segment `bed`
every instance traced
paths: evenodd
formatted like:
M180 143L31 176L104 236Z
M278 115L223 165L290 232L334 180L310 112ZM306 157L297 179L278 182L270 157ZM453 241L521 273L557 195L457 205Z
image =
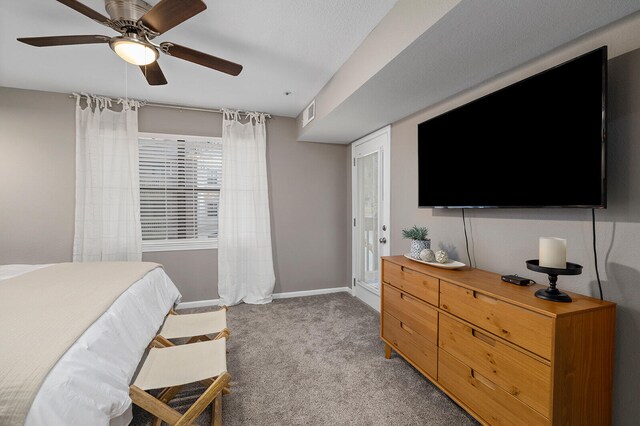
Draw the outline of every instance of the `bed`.
M133 281L113 300L104 301L107 307L79 336L58 359L49 370L30 403L24 422L26 426L79 424L88 425L112 425L117 426L129 424L132 418L129 385L146 347L160 327L166 314L181 298L180 293L161 267L153 267L138 279ZM0 296L6 296L8 290L6 285L37 274L39 280L49 271L53 271L56 265L0 265ZM0 424L13 423L2 417L2 409L13 403L5 394L0 401ZM3 346L0 361L6 361L8 352ZM81 301L66 300L62 305L70 306ZM7 320L5 311L0 309L0 319ZM21 309L29 310L29 302L24 302ZM46 280L42 280L41 286L47 286ZM46 351L42 347L33 350Z

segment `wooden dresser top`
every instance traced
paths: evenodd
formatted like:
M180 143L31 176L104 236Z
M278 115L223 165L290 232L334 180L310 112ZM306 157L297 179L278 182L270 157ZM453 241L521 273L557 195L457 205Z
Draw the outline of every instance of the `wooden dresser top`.
M570 295L573 301L568 303L551 302L535 297L534 293L539 289L548 287L538 284L527 286L519 286L503 282L500 275L479 269L464 268L459 270L450 270L434 267L413 261L403 256L388 256L381 259L409 269L429 275L434 277L522 307L553 317L576 314L592 310L611 308L615 307L614 303L597 299L576 293L565 291L562 286L563 277L559 277L558 284L560 290ZM538 274L536 281L546 284L547 278L542 274Z

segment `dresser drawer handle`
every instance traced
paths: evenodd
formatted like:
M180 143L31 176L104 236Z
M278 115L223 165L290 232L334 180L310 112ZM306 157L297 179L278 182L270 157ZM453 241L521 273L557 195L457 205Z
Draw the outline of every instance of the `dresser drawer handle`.
M401 271L406 274L411 275L419 276L425 278L427 278L427 276L422 273L408 268L403 266L402 268L401 266Z
M413 330L404 323L401 322L399 326L410 334L415 334L415 331Z
M404 293L400 293L400 298L408 302L414 302L415 300L414 298L409 295Z
M489 303L495 304L497 303L497 299L485 295L476 291L473 291L473 297L479 300Z
M473 337L474 337L494 347L496 343L495 339L492 338L474 329L472 329L471 333Z
M415 272L414 271L403 266L402 265L401 270L402 272L408 274L415 274Z
M471 376L476 380L492 390L496 390L496 385L488 379L480 374L476 371L472 369L471 370Z

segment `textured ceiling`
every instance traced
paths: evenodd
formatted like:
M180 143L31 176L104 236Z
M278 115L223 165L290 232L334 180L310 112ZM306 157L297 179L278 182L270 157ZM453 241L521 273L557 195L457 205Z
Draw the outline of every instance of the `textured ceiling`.
M139 69L122 61L105 45L95 45L35 48L15 41L16 37L77 34L118 34L53 0L0 0L0 86L61 92L82 91L113 96L125 96L152 101L204 107L224 107L263 111L286 116L296 116L318 92L394 4L397 0L207 0L208 9L160 37L155 41L171 41L242 64L245 68L238 78L163 55L159 60L169 84L153 88L147 85ZM103 0L84 0L85 4L106 15Z

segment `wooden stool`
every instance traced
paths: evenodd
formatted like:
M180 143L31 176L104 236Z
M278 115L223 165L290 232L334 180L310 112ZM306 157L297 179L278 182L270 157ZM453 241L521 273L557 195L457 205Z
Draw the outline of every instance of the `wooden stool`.
M185 345L157 348L151 349L134 382L130 387L130 396L134 404L156 416L155 425L160 425L162 421L175 426L189 425L206 409L208 405L212 404L212 425L217 426L222 425L222 396L232 378L226 370L226 339L219 339ZM197 382L209 386L183 415L168 405L172 398L181 390L184 385ZM164 389L156 398L146 391L151 389Z

